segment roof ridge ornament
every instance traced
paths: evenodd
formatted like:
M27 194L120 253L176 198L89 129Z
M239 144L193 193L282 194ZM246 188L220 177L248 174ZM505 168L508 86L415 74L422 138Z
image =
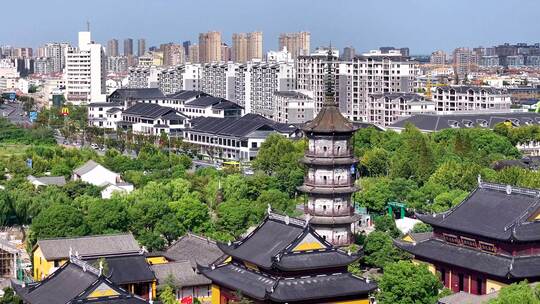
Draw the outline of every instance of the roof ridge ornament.
M477 177L478 187L481 188L483 187L482 181L482 178L480 174L479 173Z
M268 203L267 206L267 212L269 216L272 212L272 208L270 203Z

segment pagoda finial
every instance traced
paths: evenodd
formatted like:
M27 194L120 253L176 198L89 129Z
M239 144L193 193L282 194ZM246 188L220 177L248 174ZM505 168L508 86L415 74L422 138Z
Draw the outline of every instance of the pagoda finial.
M325 96L325 105L335 105L335 94L334 87L335 77L333 71L333 53L331 43L330 44L327 54L327 72L325 82L326 89Z

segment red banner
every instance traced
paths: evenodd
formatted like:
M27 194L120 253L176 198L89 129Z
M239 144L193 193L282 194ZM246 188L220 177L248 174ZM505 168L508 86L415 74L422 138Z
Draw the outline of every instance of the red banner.
M191 296L187 296L189 297L185 297L181 299L180 303L183 304L193 304L193 297Z

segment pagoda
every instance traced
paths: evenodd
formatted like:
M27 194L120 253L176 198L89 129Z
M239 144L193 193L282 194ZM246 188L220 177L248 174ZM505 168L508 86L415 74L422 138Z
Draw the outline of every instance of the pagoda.
M334 58L330 47L327 58L327 67L325 101L322 109L314 119L304 125L303 130L308 140L308 148L302 161L308 168L303 185L297 189L307 195L307 200L304 210L306 216L319 235L332 244L338 246L345 246L355 242L351 226L359 220L359 216L355 215L352 203L352 194L358 190L352 169L358 162L353 153L351 139L357 128L346 118L340 112L335 100L335 78L332 62Z
M414 255L414 262L427 264L429 269L440 278L444 286L455 292L463 292L480 295L494 292L506 285L523 280L534 282L540 281L540 191L536 190L483 182L479 177L478 187L461 203L447 212L435 214L417 214L417 218L433 227L433 232L419 235L410 235L408 239L394 241L396 246Z
M376 285L347 272L347 266L361 258L360 253L353 253L336 248L318 234L307 221L273 213L269 210L268 215L260 225L243 239L226 244L218 242L218 246L229 258L221 258L207 267L198 265L198 271L212 281L212 304L226 304L246 298L255 303L287 303L291 304L312 303L331 303L366 304L370 303L370 293L376 289Z

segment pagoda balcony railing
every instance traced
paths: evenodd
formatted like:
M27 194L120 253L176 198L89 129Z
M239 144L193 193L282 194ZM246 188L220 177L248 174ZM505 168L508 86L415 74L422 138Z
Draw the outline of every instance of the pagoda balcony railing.
M309 214L312 216L344 216L353 215L355 211L353 206L340 208L339 209L335 208L332 211L332 208L328 208L325 210L322 208L318 208L314 209L307 206L305 206L304 209L304 213Z
M354 243L353 235L352 234L348 234L347 236L338 240L337 237L333 237L335 238L330 242L335 246L340 246L338 247L344 246L351 245L349 244Z
M317 187L329 187L327 188L335 187L339 187L352 186L353 184L353 180L349 178L342 179L338 180L336 179L332 180L330 177L326 182L323 180L318 180L318 181L313 178L305 177L304 180L304 184L308 186Z
M353 153L348 151L340 152L334 152L330 151L324 152L318 152L307 150L305 153L305 157L318 158L344 158L349 157L353 158L354 157Z

